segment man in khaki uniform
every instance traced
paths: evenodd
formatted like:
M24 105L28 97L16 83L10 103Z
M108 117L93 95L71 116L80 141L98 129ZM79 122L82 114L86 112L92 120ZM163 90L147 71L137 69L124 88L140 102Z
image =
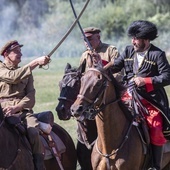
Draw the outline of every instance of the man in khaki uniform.
M116 47L112 45L101 42L101 39L100 34L101 30L99 28L93 27L88 27L83 29L84 33L88 40L93 50L93 52L90 52L90 50L88 46L88 44L85 39L84 42L87 49L82 55L80 59L80 64L83 63L84 59L86 59L86 69L91 67L92 65L93 56L94 58L98 56L95 55L98 54L102 61L103 66L104 65L112 60L113 60L119 56L119 53ZM122 79L122 75L119 73L115 74L114 73L114 77L119 81L123 80Z
M119 53L116 47L112 45L101 42L100 35L101 30L99 28L93 27L83 28L84 34L88 40L92 48L92 52L85 39L84 40L85 45L87 49L86 50L82 55L80 59L80 64L82 64L85 59L86 61L86 71L89 67L90 68L96 64L100 64L103 66L112 60L113 60L119 56ZM79 162L81 166L82 169L86 169L90 170L92 169L91 162L89 158L91 156L92 148L91 150L87 150L87 151L83 153L83 157L82 158L80 153L79 156ZM77 131L78 135L78 139L79 141L83 141L83 137L81 131L78 127ZM118 81L122 81L122 75L121 73L117 73L113 75ZM81 148L78 146L79 144L78 142L77 148ZM95 124L95 120L90 120L93 121ZM84 165L85 163L85 167L83 167ZM84 126L86 126L85 123ZM81 162L82 160L82 164ZM87 166L88 164L88 168Z
M28 64L22 67L17 66L21 61L22 54L21 51L21 47L24 46L20 44L15 40L6 43L1 49L0 53L4 58L4 62L0 61L0 101L3 111L6 116L19 116L27 125L27 133L32 149L34 160L35 168L38 170L44 170L43 152L38 129L34 128L39 125L37 119L33 115L32 109L35 103L35 91L33 83L33 79L32 70L38 66L46 65L50 59L48 56L43 56L36 59L32 61Z

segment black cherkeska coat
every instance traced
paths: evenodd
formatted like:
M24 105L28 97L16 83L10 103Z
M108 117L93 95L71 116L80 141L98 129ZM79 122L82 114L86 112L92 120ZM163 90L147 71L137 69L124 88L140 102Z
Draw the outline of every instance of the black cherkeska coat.
M150 47L148 52L145 57L141 66L136 74L134 73L133 68L134 60L134 56L135 52L133 46L127 46L125 50L114 62L113 68L112 68L114 72L117 72L124 68L125 74L124 80L127 82L133 77L135 76L144 77L151 77L152 79L153 91L149 92L147 92L145 86L141 87L139 87L136 89L139 94L155 106L161 111L163 115L168 115L169 111L169 104L166 92L165 91L164 86L170 85L170 67L164 51L163 51L157 47L152 44L151 43L151 47Z

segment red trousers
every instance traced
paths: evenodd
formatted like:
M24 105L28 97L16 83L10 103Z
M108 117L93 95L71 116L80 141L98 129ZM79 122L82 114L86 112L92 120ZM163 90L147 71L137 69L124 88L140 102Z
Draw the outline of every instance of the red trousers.
M163 122L161 112L154 107L149 103L145 100L143 98L141 102L143 103L143 104L147 109L149 113L149 115L145 114L144 114L147 124L149 128L149 132L150 136L151 144L161 146L165 144L166 142L166 140L164 136L162 131L163 127ZM122 96L122 100L124 101L132 99L131 96L128 95L128 93L126 93Z

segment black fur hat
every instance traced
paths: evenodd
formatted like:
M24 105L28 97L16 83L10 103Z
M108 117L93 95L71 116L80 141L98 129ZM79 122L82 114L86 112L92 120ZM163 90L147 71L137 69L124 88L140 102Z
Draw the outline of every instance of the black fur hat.
M134 37L138 38L145 39L153 40L158 37L157 33L157 29L156 25L151 22L142 20L140 20L132 22L128 29L128 36L130 37Z

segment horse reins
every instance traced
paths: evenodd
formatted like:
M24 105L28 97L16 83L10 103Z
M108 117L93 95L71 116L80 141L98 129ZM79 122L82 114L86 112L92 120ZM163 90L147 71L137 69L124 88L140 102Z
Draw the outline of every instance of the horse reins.
M83 141L78 138L78 141L82 143L89 149L91 149L94 144L96 140L96 139L92 142L90 144L87 138L86 131L85 133L85 128L83 122L77 119L78 124L78 128L79 127L82 134L82 137L84 141Z
M109 154L104 154L99 150L97 140L98 142L98 137L96 140L96 146L95 144L97 152L102 156L106 158L107 166L109 170L110 168L109 159L111 156L116 154L124 145L128 139L129 135L130 132L133 125L133 124L135 117L133 117L133 119L128 128L126 134L119 147L113 152ZM99 108L97 110L94 106L96 102L96 100L94 101L80 94L79 93L78 97L88 102L89 104L90 102L90 106L87 107L93 107L93 111L95 114L96 115L106 107L107 105L115 103L119 101L120 101L120 99L116 99L106 104L101 104ZM93 70L101 73L105 77L107 81L111 81L112 82L109 76L98 70L93 68L92 68L88 70ZM106 89L106 85L103 89L103 86L101 86L102 92L98 93L97 100L99 99L99 95L101 97L104 93ZM88 112L87 108L83 111L86 112L86 111ZM107 83L102 83L105 84Z
M135 116L130 124L125 136L122 142L118 148L112 153L108 154L103 154L99 149L97 143L97 141L98 137L96 140L96 149L100 155L108 159L110 158L108 157L110 157L118 152L123 146L126 142L129 136L130 131L133 125L133 120L134 122Z

